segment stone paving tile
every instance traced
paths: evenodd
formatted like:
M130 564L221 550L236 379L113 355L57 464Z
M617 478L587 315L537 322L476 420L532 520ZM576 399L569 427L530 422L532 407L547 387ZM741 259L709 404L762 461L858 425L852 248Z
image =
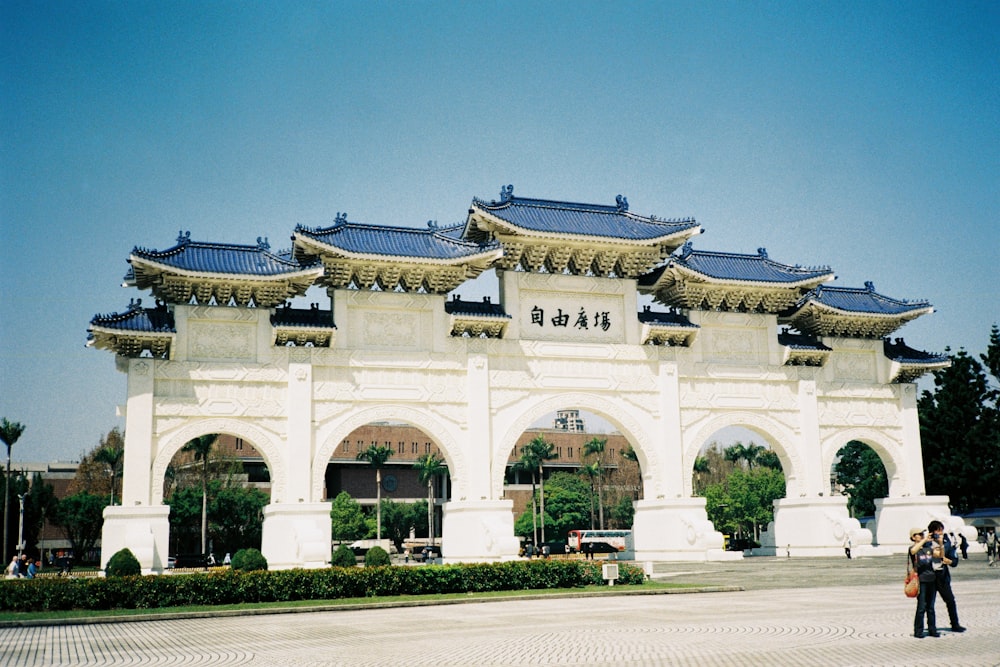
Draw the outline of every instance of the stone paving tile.
M919 663L996 667L1000 665L1000 576L971 570L963 578L958 570L954 586L963 623L970 630L963 634L944 633L940 639L910 637L915 602L902 596L901 576L894 577L894 563L840 565L855 569L862 584L849 586L800 586L796 588L759 588L735 593L503 601L461 605L0 629L0 666L62 666L62 665L253 665L253 666L312 667L313 666L370 667L397 664L418 667L492 666L492 665L913 665ZM787 582L815 581L809 570L837 569L838 562L782 569ZM777 565L757 562L739 571L749 583L762 578L755 568L777 568ZM869 583L871 569L885 569L882 579L898 578L899 582ZM948 619L942 602L937 603L939 619ZM716 566L701 566L706 577Z

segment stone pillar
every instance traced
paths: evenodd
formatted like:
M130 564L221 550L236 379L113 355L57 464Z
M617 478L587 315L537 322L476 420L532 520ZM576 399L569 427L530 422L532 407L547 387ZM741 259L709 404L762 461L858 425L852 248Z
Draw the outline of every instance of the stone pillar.
M130 549L141 565L144 574L161 573L166 568L169 540L169 506L164 505L156 506L144 505L127 507L121 506L110 506L105 508L103 514L104 519L101 542L101 570L105 569L109 560L115 553L123 548Z
M783 498L774 501L774 519L761 535L761 547L753 550L753 555L804 556L845 556L845 538L849 537L853 555L875 555L880 552L872 546L872 535L869 530L861 527L857 519L850 517L846 502L846 496L827 497Z
M799 380L798 394L800 429L800 441L797 449L802 461L802 470L798 472L803 476L799 487L808 497L829 495L829 473L822 470L822 451L819 425L816 383L812 380Z
M717 531L707 517L705 498L693 498L640 500L636 501L633 525L635 556L636 561L652 560L671 561L699 561L737 559L743 558L741 552L724 552L723 535Z
M265 506L263 511L262 544L261 550L268 563L268 568L274 570L297 568L321 568L329 565L331 554L331 521L330 516L331 502L300 503L275 503Z
M680 498L686 496L685 485L685 477L693 473L693 462L688 463L684 460L682 431L680 421L680 394L677 362L673 361L661 360L659 366L659 378L660 400L659 404L660 422L660 430L655 445L657 457L660 463L660 480L655 480L643 470L644 494L669 498Z
M442 555L445 562L490 562L517 559L520 544L514 534L513 502L509 500L481 500L477 501L450 501L443 506Z
M132 507L149 505L151 501L151 474L153 439L153 425L154 411L153 407L155 360L146 358L135 358L127 360L127 388L125 434L123 469L122 506Z
M288 367L287 418L286 437L284 457L287 476L284 498L272 498L272 501L292 503L311 502L318 499L311 498L311 479L313 448L312 366L310 362L290 362Z

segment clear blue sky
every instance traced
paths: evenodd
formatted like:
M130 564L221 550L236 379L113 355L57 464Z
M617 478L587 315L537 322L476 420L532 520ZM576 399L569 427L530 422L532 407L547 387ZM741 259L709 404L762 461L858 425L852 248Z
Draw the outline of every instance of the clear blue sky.
M295 224L326 225L342 210L354 221L420 226L461 221L473 196L493 198L509 182L519 195L611 204L618 193L628 196L632 211L664 217L695 216L706 230L695 247L742 253L765 247L778 262L833 266L840 285L858 287L868 280L890 297L931 300L938 311L906 326L898 333L917 349L983 351L1000 309L1000 6L998 2L356 2L1 2L0 7L0 415L27 424L13 461L74 460L121 420L114 415L126 391L111 354L83 347L92 315L123 310L139 292L119 287L132 246L166 249L183 229L195 239L247 243L266 235L275 248L286 247Z

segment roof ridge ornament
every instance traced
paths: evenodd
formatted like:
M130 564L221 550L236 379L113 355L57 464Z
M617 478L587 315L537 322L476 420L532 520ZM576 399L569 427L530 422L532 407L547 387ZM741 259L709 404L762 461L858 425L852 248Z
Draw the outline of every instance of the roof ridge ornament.
M346 224L347 222L347 212L337 212L334 223L335 225Z
M693 244L690 240L685 242L681 249L680 259L686 259L693 251Z
M137 298L135 299L131 299L128 308L130 313L133 312L142 310L141 306L142 302L141 298Z
M757 250L758 254L761 259L768 259L768 255L767 251L765 247L759 247Z
M428 229L435 230L439 229L438 228L438 222L435 220L429 220L428 219L427 224Z
M500 202L505 203L509 202L513 197L513 189L514 187L511 183L506 186L501 186L500 193Z
M866 290L873 293L875 292L875 287L873 281L865 281L864 285Z
M266 251L270 250L270 245L267 237L257 236L257 245L260 250Z
M619 212L627 212L629 208L628 202L626 197L620 194L616 195L616 202L617 208Z
M191 232L189 231L185 232L182 230L180 230L177 239L177 245L186 245L190 243L191 237Z

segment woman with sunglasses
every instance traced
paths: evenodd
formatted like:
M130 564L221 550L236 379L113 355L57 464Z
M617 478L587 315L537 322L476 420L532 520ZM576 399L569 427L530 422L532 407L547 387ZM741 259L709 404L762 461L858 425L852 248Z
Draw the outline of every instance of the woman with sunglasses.
M934 606L937 592L936 579L934 570L935 546L932 535L925 536L923 528L913 528L910 532L910 537L912 544L909 551L912 567L917 573L920 584L914 623L914 637L921 638L925 637L924 626L924 617L926 616L927 636L936 637L940 636L937 630Z

